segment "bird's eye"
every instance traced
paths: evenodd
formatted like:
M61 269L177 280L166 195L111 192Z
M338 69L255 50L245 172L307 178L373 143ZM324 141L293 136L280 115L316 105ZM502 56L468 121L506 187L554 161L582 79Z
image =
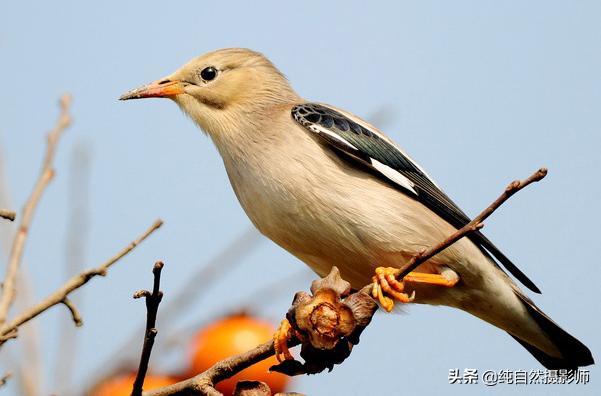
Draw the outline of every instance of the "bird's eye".
M200 73L201 78L206 81L210 81L214 79L217 75L217 70L213 67L210 66L203 69Z

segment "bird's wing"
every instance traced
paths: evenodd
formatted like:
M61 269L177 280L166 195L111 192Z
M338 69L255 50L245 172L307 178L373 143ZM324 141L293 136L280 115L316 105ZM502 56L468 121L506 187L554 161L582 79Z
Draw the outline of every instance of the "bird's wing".
M320 137L324 142L370 168L379 176L391 182L408 195L414 197L456 228L461 228L470 221L469 217L435 184L425 171L387 137L379 131L363 121L347 113L323 104L305 103L294 107L291 111L293 119L309 131ZM528 288L535 292L540 293L536 285L522 272L481 233L477 232L471 234L470 238L477 246L488 251Z

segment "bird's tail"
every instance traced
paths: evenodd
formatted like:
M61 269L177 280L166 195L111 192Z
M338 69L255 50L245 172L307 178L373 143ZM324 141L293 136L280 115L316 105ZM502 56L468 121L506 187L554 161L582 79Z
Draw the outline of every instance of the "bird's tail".
M560 357L553 356L531 344L511 334L510 335L518 341L525 348L544 366L548 369L563 369L574 370L580 367L595 364L590 350L584 344L561 328L543 312L527 297L518 291L516 294L522 301L529 312L532 318L545 333L561 355Z

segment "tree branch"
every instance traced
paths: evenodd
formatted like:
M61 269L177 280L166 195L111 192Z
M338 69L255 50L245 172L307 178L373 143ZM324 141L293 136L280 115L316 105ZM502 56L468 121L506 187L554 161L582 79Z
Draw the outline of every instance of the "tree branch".
M58 289L36 305L21 313L9 323L4 326L0 329L0 346L7 340L9 335L15 335L9 338L15 338L18 327L55 305L63 303L70 293L87 283L92 278L96 276L105 276L108 270L112 265L130 252L163 224L162 220L158 219L145 232L114 256L98 267L87 270L73 277L64 284Z
M148 368L150 358L155 338L158 332L156 328L156 321L159 305L162 299L163 294L160 290L160 283L161 271L164 266L163 262L158 261L154 265L153 270L154 280L152 293L146 290L139 291L134 294L134 298L145 297L147 312L146 328L143 346L138 371L132 389L131 396L141 396L142 394L144 381Z
M0 209L0 217L1 217L10 221L14 221L16 217L16 213L14 211L5 209Z
M30 225L38 203L47 186L54 176L53 162L58 142L64 131L71 124L71 117L69 113L71 98L69 95L63 95L60 100L61 113L55 127L51 130L47 136L47 143L45 155L39 177L22 211L21 220L17 233L14 239L3 285L2 295L0 298L0 327L5 323L16 293L15 283L16 277L21 260Z
M401 280L410 272L416 269L418 266L442 251L464 237L484 226L483 221L487 218L497 209L513 195L530 184L542 180L547 174L547 168L541 168L523 181L516 180L512 182L507 186L502 194L490 205L470 222L460 229L438 244L425 250L414 256L395 274L397 280Z
M213 387L214 384L230 377L250 366L269 357L273 356L275 352L273 341L269 341L239 355L230 357L218 362L206 371L193 377L169 386L155 390L144 392L142 396L155 396L194 395L209 395L213 396L222 394ZM299 344L297 342L288 345L292 346Z

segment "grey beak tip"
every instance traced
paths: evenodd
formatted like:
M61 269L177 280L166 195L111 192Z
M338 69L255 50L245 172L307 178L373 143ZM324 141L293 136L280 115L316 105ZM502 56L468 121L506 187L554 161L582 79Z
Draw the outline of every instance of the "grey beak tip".
M136 96L132 94L132 92L131 91L121 95L118 99L119 101L123 101L136 98Z

